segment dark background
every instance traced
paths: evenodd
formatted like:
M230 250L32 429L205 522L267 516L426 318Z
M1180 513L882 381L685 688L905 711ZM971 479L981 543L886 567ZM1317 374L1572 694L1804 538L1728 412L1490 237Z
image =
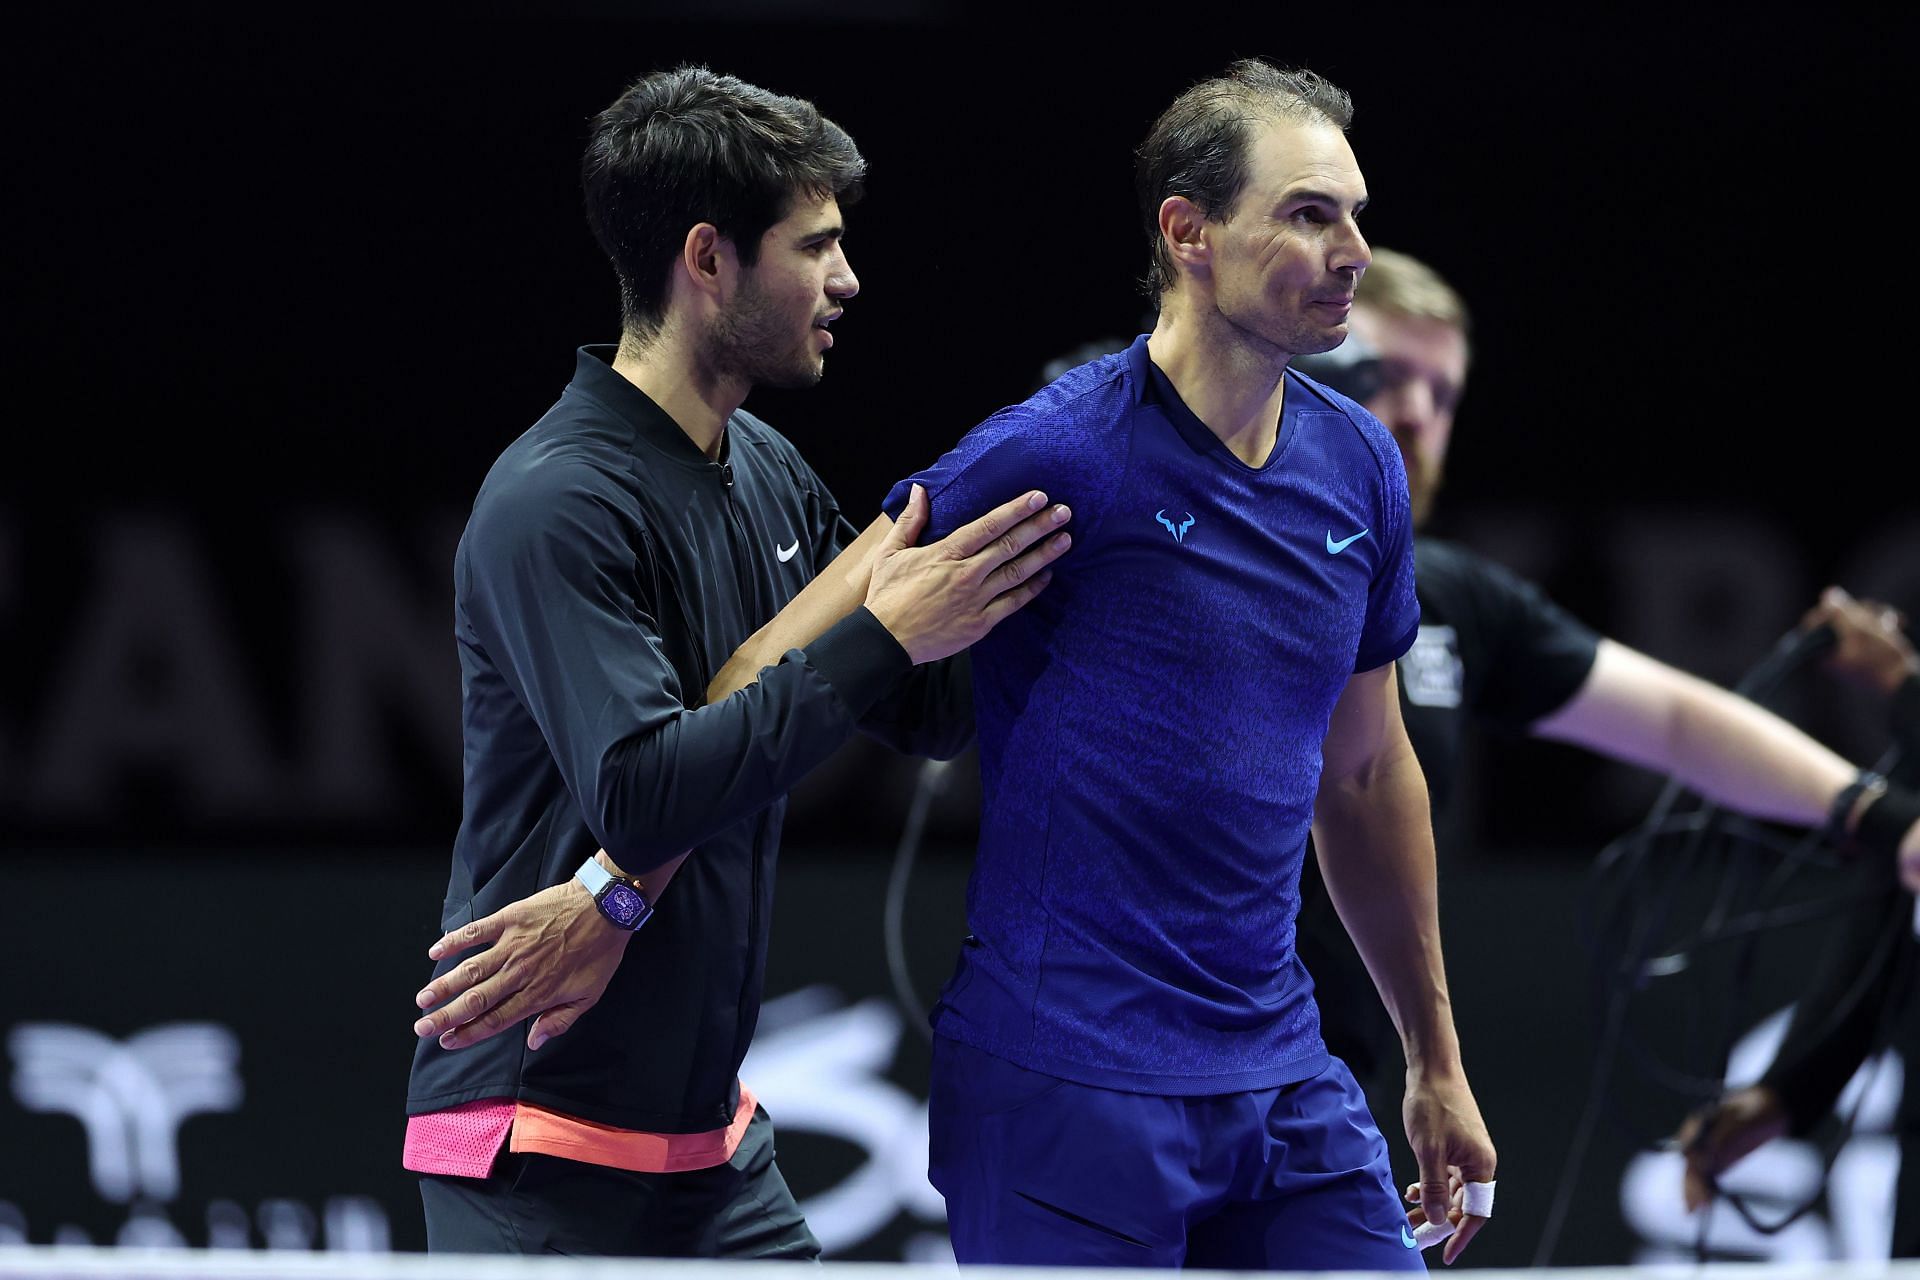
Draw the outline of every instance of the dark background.
M284 906L300 953L413 954L395 922L430 915L458 812L457 674L448 635L450 546L485 468L560 392L577 344L616 337L616 293L580 214L576 167L589 117L643 71L693 59L816 102L858 140L871 165L869 198L850 212L848 251L861 280L819 389L755 396L749 406L791 436L856 516L991 409L1025 395L1045 361L1091 338L1125 339L1145 324L1129 150L1178 89L1246 54L1315 67L1354 94L1353 142L1373 195L1367 235L1433 262L1475 309L1475 365L1437 526L1527 571L1590 623L1675 664L1730 682L1833 580L1920 611L1920 515L1904 385L1912 250L1902 218L1912 21L1836 7L1714 14L1647 8L1506 17L1348 6L1157 11L733 2L708 5L473 6L392 14L36 12L7 41L6 448L0 463L0 878L13 905L74 947L62 970L168 972L168 942L120 930L60 886L95 860L190 884L211 921ZM1646 806L1651 784L1559 748L1486 745L1446 855L1461 884L1526 885L1547 935L1570 919L1585 861ZM906 807L912 767L857 743L796 793L787 845L814 885L876 883ZM1538 981L1523 973L1565 1034L1524 1041L1489 1013L1470 1062L1526 1047L1542 1079L1585 1072L1581 992ZM1788 691L1787 710L1858 760L1881 742L1871 706L1811 680ZM221 1007L188 966L195 999L127 1014L93 983L63 1016L119 1034ZM0 977L0 1020L52 1017L43 953L18 942ZM1471 933L1451 944L1456 987L1526 994L1515 956ZM316 872L403 904L313 922L286 881ZM934 812L936 878L964 870L974 795L963 775ZM851 946L788 919L776 968L800 984ZM276 988L275 957L248 941L231 960L251 1018ZM405 1032L377 1068L348 1073L371 1107L397 1108ZM1487 1261L1524 1261L1535 1229L1516 1226L1475 1251ZM1564 1260L1603 1262L1632 1256L1612 1224ZM306 986L346 1026L375 1016L318 978ZM415 973L392 963L395 1028ZM1555 1147L1528 1174L1544 1198Z

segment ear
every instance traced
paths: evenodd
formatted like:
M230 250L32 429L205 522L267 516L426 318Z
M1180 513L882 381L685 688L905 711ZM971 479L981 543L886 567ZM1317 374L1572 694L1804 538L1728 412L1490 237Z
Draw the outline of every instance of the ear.
M1192 201L1185 196L1171 195L1163 201L1158 211L1157 223L1163 244L1175 263L1203 274L1210 265L1210 249L1205 236L1206 218Z
M724 300L738 265L731 242L721 235L713 224L704 222L692 226L683 243L680 267L686 282L696 293L716 302Z

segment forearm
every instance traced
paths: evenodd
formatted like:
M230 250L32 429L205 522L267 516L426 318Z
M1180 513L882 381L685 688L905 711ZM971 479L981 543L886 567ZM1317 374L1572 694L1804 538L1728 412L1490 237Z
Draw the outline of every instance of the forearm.
M1537 735L1567 742L1671 776L1723 806L1756 817L1810 827L1823 824L1837 795L1858 773L1853 765L1791 724L1746 699L1608 640L1602 643L1589 679L1568 706L1534 726Z
M861 606L868 592L874 560L893 521L884 515L877 519L771 620L739 647L706 689L708 704L720 702L756 681L763 670L777 665L788 651L802 649ZM862 731L905 753L940 759L953 758L971 742L973 731L970 667L965 652L941 661L914 667L859 725Z
M1408 1140L1420 1169L1419 1197L1423 1217L1437 1225L1447 1218L1450 1172L1467 1182L1492 1180L1497 1158L1466 1081L1443 964L1438 923L1434 849L1426 784L1401 722L1394 663L1352 675L1334 709L1322 747L1323 765L1315 812L1314 835L1325 885L1402 1039L1407 1068L1403 1112ZM1451 1263L1486 1219L1466 1215L1444 1258Z
M1434 849L1425 779L1403 737L1356 773L1323 781L1316 806L1314 840L1328 894L1362 958L1401 1037L1410 1072L1457 1074L1461 1068L1439 935Z
M874 557L893 521L881 515L767 623L739 647L710 682L705 695L709 703L718 702L754 682L761 670L778 664L784 653L807 646L863 603L868 591Z
M1695 790L1725 806L1753 816L1810 827L1822 825L1838 793L1857 776L1858 768L1787 722L1730 692L1708 686L1683 702L1674 724L1674 774Z
M593 762L589 785L579 791L589 826L618 866L634 874L654 867L771 804L847 740L860 717L910 669L906 654L872 615L861 611L807 646L807 661L781 663L739 696L678 714L618 741Z

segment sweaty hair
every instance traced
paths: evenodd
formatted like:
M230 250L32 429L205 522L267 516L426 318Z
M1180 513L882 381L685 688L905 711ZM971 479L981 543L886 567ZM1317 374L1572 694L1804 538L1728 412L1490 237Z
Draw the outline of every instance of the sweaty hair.
M1198 83L1180 95L1158 119L1136 153L1136 188L1141 214L1154 253L1143 287L1156 300L1176 283L1175 267L1158 228L1159 208L1169 196L1180 195L1192 201L1206 219L1225 223L1246 182L1254 122L1321 121L1345 131L1351 123L1353 110L1349 95L1316 73L1302 69L1281 69L1257 58L1234 62L1224 75Z
M850 137L808 101L779 95L701 66L684 66L642 77L596 117L581 166L588 223L618 276L626 338L643 343L657 333L665 317L670 271L692 227L706 221L731 241L743 265L754 266L764 233L788 214L796 197L835 198L844 206L858 199L866 165Z
M1395 250L1373 246L1371 263L1362 275L1356 290L1356 304L1394 315L1443 323L1460 331L1463 337L1470 335L1470 314L1460 294L1431 267L1410 255Z

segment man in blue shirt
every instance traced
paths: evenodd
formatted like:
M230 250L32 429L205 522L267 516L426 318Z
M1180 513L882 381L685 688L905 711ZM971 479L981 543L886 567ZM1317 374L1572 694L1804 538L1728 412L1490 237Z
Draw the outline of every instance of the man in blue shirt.
M1369 251L1354 222L1368 195L1345 135L1347 96L1318 76L1248 61L1180 96L1139 150L1138 182L1160 312L1154 331L1127 350L1080 367L970 432L950 454L891 493L886 508L939 535L1034 482L1075 512L1074 544L1045 595L974 647L972 668L984 787L981 843L968 901L971 935L936 1011L930 1174L947 1199L954 1249L961 1262L1422 1270L1415 1237L1397 1202L1385 1146L1348 1071L1323 1048L1310 980L1292 950L1302 852L1312 826L1329 889L1400 1031L1408 1065L1405 1125L1421 1171L1414 1221L1458 1226L1444 1256L1451 1262L1484 1221L1496 1159L1463 1072L1441 961L1426 788L1400 719L1393 666L1417 631L1407 479L1393 439L1363 408L1287 369L1291 357L1337 346ZM804 595L775 625L803 635L839 615Z

